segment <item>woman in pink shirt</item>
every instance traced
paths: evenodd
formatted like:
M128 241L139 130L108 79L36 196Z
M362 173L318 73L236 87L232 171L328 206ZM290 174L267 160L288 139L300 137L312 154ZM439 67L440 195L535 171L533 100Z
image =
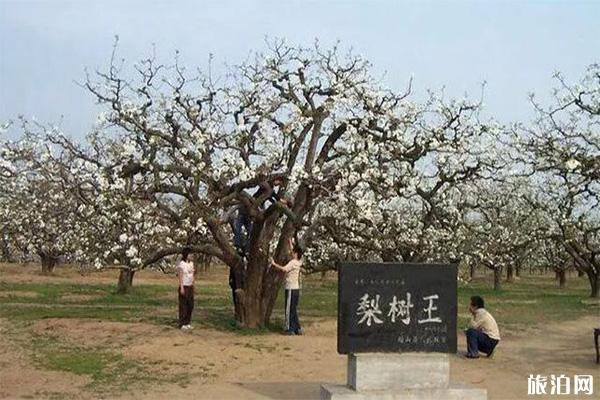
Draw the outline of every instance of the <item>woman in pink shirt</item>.
M178 289L179 313L179 327L183 330L187 330L192 329L191 320L192 313L194 306L194 288L195 268L193 263L190 259L190 252L187 248L182 251L182 258L177 267L177 272L179 284Z

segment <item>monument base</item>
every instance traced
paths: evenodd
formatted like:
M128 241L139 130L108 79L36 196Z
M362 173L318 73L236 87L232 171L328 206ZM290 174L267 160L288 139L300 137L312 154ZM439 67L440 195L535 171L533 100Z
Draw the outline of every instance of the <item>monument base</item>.
M450 362L448 354L438 353L361 353L348 355L347 385L326 384L321 386L321 400L432 400L436 399L451 400L487 400L487 390L475 388L464 385L456 385L450 384Z
M450 366L448 354L440 353L411 353L361 353L348 355L347 384L350 388L357 391L379 390L446 388L450 385Z
M345 385L327 384L321 385L321 400L423 400L436 400L440 399L447 400L487 400L487 391L484 389L479 389L458 385L451 385L446 388L414 389L376 390L356 391Z

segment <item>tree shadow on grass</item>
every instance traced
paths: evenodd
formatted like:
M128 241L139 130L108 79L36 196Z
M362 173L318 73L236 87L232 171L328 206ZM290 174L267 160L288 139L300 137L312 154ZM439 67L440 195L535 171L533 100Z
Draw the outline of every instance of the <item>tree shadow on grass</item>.
M198 322L201 326L214 329L220 331L230 332L242 335L249 335L266 334L280 332L282 329L282 325L277 323L268 324L266 327L253 329L239 326L235 320L233 310L224 308L218 309L208 309L202 316L203 318Z
M283 326L279 320L263 328L254 329L238 326L234 317L233 310L226 308L205 308L203 309L195 310L192 319L192 324L198 327L212 329L223 332L229 332L241 335L258 335L263 334L278 333L283 330ZM166 327L175 328L179 328L177 315L170 316L162 315L155 315L148 318L153 323Z

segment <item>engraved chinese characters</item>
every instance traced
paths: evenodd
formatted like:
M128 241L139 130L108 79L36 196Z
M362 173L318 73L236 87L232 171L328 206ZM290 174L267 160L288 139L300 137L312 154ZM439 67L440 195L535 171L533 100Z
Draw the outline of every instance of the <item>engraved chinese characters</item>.
M374 298L369 299L369 295L367 292L360 300L357 310L357 316L360 318L358 324L366 323L369 327L372 323L381 324L385 322L377 316L382 313L379 307L380 294L376 294ZM406 294L406 300L402 300L398 301L397 296L394 295L391 303L389 303L389 311L387 315L392 323L395 323L397 318L402 317L401 322L408 326L410 322L410 309L414 307L411 301L411 295L408 291ZM432 312L438 309L433 305L433 301L440 297L436 294L422 298L428 302L428 306L423 310L427 313L427 318L418 321L419 324L431 322L438 323L443 321L438 317L432 317Z
M409 351L456 352L456 266L437 264L381 264L343 263L339 265L338 324L338 353L375 352L405 352Z

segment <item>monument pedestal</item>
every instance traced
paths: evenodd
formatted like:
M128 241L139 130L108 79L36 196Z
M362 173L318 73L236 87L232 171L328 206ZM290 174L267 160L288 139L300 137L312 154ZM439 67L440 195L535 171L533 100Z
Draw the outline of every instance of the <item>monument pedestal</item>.
M364 353L348 355L348 364L347 385L324 384L321 388L321 400L365 400L369 399L404 400L444 399L451 400L465 399L474 400L483 400L487 398L486 390L454 385L450 385L449 378L449 355L442 353Z
M347 385L321 385L321 400L360 400L364 399L409 400L439 399L446 400L485 400L488 396L486 390L450 384L450 369L449 354L456 354L457 347L457 264L367 263L339 263L338 271L338 354L348 354Z

